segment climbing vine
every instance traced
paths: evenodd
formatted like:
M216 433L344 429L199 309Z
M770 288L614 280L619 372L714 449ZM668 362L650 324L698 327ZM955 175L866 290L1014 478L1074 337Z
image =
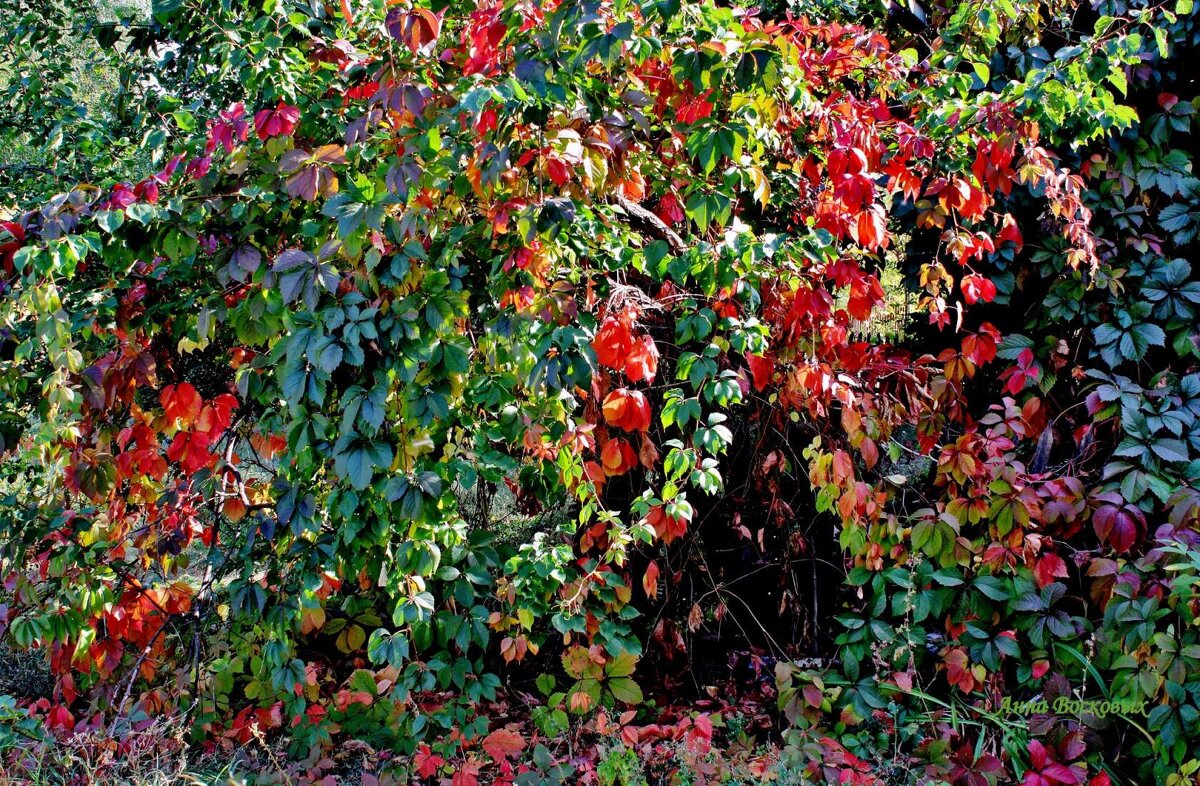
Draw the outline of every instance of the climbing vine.
M933 8L915 35L881 19L673 2L257 3L162 2L146 28L195 60L196 79L142 178L77 186L3 222L0 387L4 392L0 630L15 647L47 653L53 694L20 706L48 735L135 730L159 714L183 714L194 742L229 752L267 734L310 763L348 738L368 745L387 777L456 783L627 782L642 760L566 755L566 738L647 754L670 746L690 769L713 767L711 744L785 730L782 751L720 759L730 778L798 770L831 782L1185 783L1195 773L1200 707L1200 605L1196 593L1200 458L1199 283L1192 269L1197 191L1190 150L1195 98L1182 72L1198 38L1190 0L1167 5L968 3ZM1145 717L1047 712L1027 718L1002 714L1001 703L1059 698L1145 702ZM900 334L861 329L890 308L883 272L913 298ZM721 647L728 689L697 690Z

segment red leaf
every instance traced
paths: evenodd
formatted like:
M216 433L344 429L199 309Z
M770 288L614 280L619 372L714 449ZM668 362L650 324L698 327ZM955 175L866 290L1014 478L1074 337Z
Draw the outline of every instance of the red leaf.
M218 144L227 152L232 152L236 142L245 141L248 135L249 125L245 118L245 107L240 103L234 103L226 110L220 113L217 121L210 123L208 151L212 152ZM157 181L152 178L142 182L147 201L157 201Z
M17 222L0 222L0 261L5 275L12 275L14 271L13 262L16 253L24 244L26 238L24 230Z
M879 456L877 443L873 439L865 438L859 449L861 455L867 468L872 469L876 466Z
M648 597L657 599L658 591L659 568L655 560L651 560L647 566L642 581L642 585Z
M421 744L418 749L413 758L413 762L419 775L423 778L428 778L436 775L439 769L445 765L445 760L439 755L433 754L429 746L425 744Z
M955 647L946 652L943 659L945 664L948 683L965 693L971 693L978 684L976 670L972 668L966 649Z
M516 757L524 750L525 740L521 734L508 728L503 728L493 731L483 739L482 746L485 752L496 762L502 761L507 757Z
M467 761L459 764L451 780L451 786L479 786L478 775L483 766L479 762Z
M986 278L975 274L971 274L963 277L961 281L961 287L967 304L973 304L979 301L989 303L993 301L996 295L996 288L993 282Z
M487 7L481 7L470 14L468 24L462 33L463 44L467 45L468 58L462 69L465 75L477 73L490 73L498 69L503 52L499 48L508 31L507 26L502 15L503 6L499 2Z
M1100 507L1093 517L1094 530L1101 541L1109 543L1117 553L1124 553L1130 550L1142 537L1146 529L1146 523L1143 513L1133 505L1106 504Z
M853 237L860 245L869 250L874 250L886 246L887 238L886 219L882 207L873 204L871 207L860 213L852 230Z
M1045 767L1049 759L1047 751L1043 744L1037 740L1029 741L1028 748L1030 755L1031 764L1034 769L1040 770Z
M203 405L203 400L194 387L189 383L185 382L178 385L169 385L160 392L160 401L164 409L164 413L170 422L184 428L190 426L200 415Z
M394 9L387 15L386 26L393 38L402 42L415 54L431 54L434 50L441 26L441 19L428 9L415 8L406 12L400 9Z
M299 107L290 106L281 101L275 109L264 109L255 114L254 121L255 130L260 139L264 141L270 137L291 135L299 119Z
M655 506L649 513L646 520L658 537L668 544L674 540L685 535L690 522L688 517L680 515L676 516L667 515L662 506Z
M1026 347L1018 356L1016 365L1006 370L1000 375L1000 379L1007 379L1005 390L1014 395L1020 393L1029 382L1037 382L1041 374L1041 369L1032 350Z
M625 359L624 368L626 374L630 381L637 382L644 381L651 384L656 376L659 354L655 343L649 335L643 335L633 340Z
M699 96L682 101L677 112L677 120L683 124L691 124L701 119L709 117L712 113L714 106L708 99L713 90L709 90Z
M985 322L983 328L980 333L967 335L962 341L962 355L977 366L981 366L995 358L997 353L997 332L986 330L991 326Z
M771 382L774 374L774 361L767 355L746 355L747 364L751 373L753 385L756 391L762 392Z
M649 404L644 394L638 391L632 391L625 388L618 388L606 397L603 404L603 411L606 422L610 425L616 426L628 431L647 431L651 421L651 414Z
M834 483L840 486L845 485L849 480L853 480L854 476L854 471L853 462L849 454L845 451L840 449L834 452L832 467Z
M557 156L549 156L546 160L546 174L555 185L561 187L570 181L571 175L571 167L567 163Z
M1054 783L1063 785L1078 784L1082 782L1082 776L1075 770L1057 762L1051 762L1041 769L1040 773L1042 777Z
M480 117L476 125L476 132L481 137L496 129L498 125L499 116L495 108L489 107L480 112Z
M850 284L849 298L847 305L847 310L853 318L864 321L870 318L875 307L885 301L886 294L879 280L873 275L863 275L856 270Z
M608 315L602 322L593 340L593 347L596 353L598 362L611 368L620 369L624 367L625 360L632 346L631 325L629 319L623 311L620 315Z
M52 729L70 730L74 725L75 720L72 714L66 706L61 705L57 705L50 710L47 714L47 725Z
M628 442L620 438L614 438L605 443L601 451L601 461L604 471L607 476L621 475L633 468L638 462L638 457Z
M691 724L685 733L685 737L688 743L701 751L706 751L711 747L713 732L712 719L706 714L700 714L691 720Z
M1014 218L1009 214L1005 214L1002 228L998 235L998 239L1003 242L1010 242L1014 244L1016 251L1020 251L1023 245L1023 238Z
M1034 571L1037 587L1043 588L1052 583L1056 577L1065 579L1069 575L1064 560L1055 553L1044 553L1037 561Z
M212 438L208 432L197 432L181 431L176 434L167 450L167 455L170 460L178 463L185 473L193 474L203 468L210 466L214 460L214 456L208 450Z
M679 199L672 193L667 193L660 200L657 208L655 211L656 215L668 225L673 225L683 221L685 217L685 213Z

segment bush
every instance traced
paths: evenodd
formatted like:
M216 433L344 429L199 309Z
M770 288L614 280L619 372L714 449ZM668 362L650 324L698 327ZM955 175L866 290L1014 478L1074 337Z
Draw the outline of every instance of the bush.
M182 82L158 100L178 155L161 154L167 134L146 142L147 171L130 182L79 186L4 224L1 383L7 404L0 568L10 600L0 620L13 646L46 652L56 682L51 700L21 705L51 736L136 734L162 716L186 719L191 742L229 753L258 740L278 771L334 778L336 752L364 750L366 779L507 783L778 780L1062 784L1191 778L1200 720L1197 572L1200 454L1198 283L1190 265L1197 194L1189 144L1194 105L1180 74L1198 38L1192 5L1082 9L971 3L852 24L707 4L502 2L441 5L268 3L163 2L139 35ZM1145 718L1086 710L1082 700L1145 702ZM897 302L911 303L910 324L895 328Z

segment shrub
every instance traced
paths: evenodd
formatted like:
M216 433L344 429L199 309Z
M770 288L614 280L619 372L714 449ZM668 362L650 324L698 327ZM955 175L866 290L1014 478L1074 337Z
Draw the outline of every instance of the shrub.
M1200 712L1195 572L1200 469L1198 287L1189 262L1197 190L1188 148L1194 104L1171 92L1197 36L1190 0L1143 10L1116 3L1041 22L1034 5L967 3L933 15L937 41L855 25L703 4L491 2L430 8L383 2L168 3L158 6L154 34L179 45L204 92L172 110L179 151L136 182L79 186L4 225L1 381L9 409L1 558L11 604L0 618L13 645L46 651L56 682L52 701L28 707L52 734L137 731L161 715L187 717L193 741L229 751L267 735L318 774L322 755L348 739L377 755L375 778L514 782L573 777L632 783L665 749L702 748L662 778L771 773L771 756L741 755L722 718L751 709L757 730L773 728L772 699L791 725L782 769L837 782L1084 783L1189 777ZM1018 718L999 711L1003 699L1145 699L1146 719L1051 711ZM861 329L889 303L882 271L913 294L915 320L904 331ZM690 705L681 698L682 674L729 656L731 667ZM491 502L508 488L524 535L500 538ZM567 750L618 750L603 762Z

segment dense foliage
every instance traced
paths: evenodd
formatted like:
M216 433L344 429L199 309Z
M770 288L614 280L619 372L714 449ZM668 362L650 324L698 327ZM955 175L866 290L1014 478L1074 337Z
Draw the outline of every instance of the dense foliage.
M0 188L6 215L11 205L33 205L80 182L109 182L140 176L151 156L162 151L174 126L169 111L183 85L167 68L171 57L156 57L151 50L144 4L139 0L13 0L0 9L0 24L7 33L0 43Z
M1200 183L1191 170L1196 88L1186 68L1200 37L1192 4L967 2L845 20L829 6L744 8L674 2L502 0L423 7L379 0L172 1L141 22L104 27L106 45L138 56L121 83L155 111L69 131L93 143L118 134L137 154L110 163L145 168L129 180L28 197L0 238L2 509L0 630L15 648L45 651L55 678L52 693L9 703L8 766L29 761L31 737L135 730L162 715L184 717L193 741L219 751L279 742L303 778L323 778L351 739L373 778L434 783L697 782L769 779L848 783L1193 783L1200 768L1200 280L1190 262L1200 224ZM40 47L51 33L26 14L16 46ZM1143 708L1119 715L1075 699ZM21 85L32 118L50 111Z

